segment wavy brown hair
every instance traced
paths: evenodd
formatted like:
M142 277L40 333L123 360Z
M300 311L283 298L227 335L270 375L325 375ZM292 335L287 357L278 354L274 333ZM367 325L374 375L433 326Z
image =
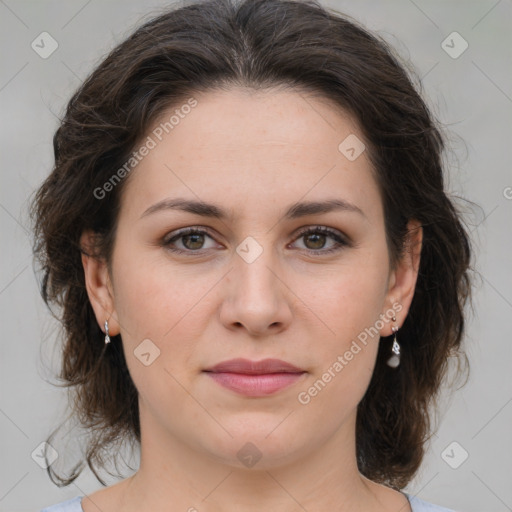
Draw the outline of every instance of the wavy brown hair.
M106 198L97 199L94 193L124 164L163 113L195 93L236 86L257 89L280 87L313 93L338 105L356 119L365 139L384 206L387 241L392 264L397 262L405 249L409 219L420 220L424 232L419 273L413 302L400 332L402 355L400 368L391 370L385 363L390 349L391 337L381 339L375 370L366 394L358 406L356 437L357 462L360 472L369 479L399 489L405 487L420 466L432 428L432 409L448 369L449 356L469 362L460 347L465 326L464 311L471 293L470 270L471 248L461 215L445 189L443 177L444 136L408 72L385 41L361 27L355 21L312 0L217 0L183 4L149 20L113 50L94 70L70 100L53 142L56 166L37 191L31 209L34 226L34 254L42 269L41 292L46 305L58 305L64 338L60 379L72 396L72 411L90 435L82 461L63 477L49 467L50 478L59 485L69 485L87 464L102 484L96 469L105 468L105 457L117 442L128 439L140 444L140 430L137 391L128 371L119 334L107 348L86 292L79 241L83 230L91 229L97 234L95 255L110 263L121 196L129 176L113 187Z

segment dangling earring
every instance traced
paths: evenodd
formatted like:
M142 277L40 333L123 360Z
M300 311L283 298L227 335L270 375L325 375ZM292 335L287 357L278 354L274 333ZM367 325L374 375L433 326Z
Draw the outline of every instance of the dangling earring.
M105 331L105 338L104 340L105 344L109 344L111 341L109 334L108 324L108 320L106 320L104 325Z
M392 355L387 361L388 366L395 368L399 366L400 362L400 346L397 341L397 337L398 327L394 326L393 325L392 330L394 337L392 348ZM393 317L391 321L396 322L396 317Z

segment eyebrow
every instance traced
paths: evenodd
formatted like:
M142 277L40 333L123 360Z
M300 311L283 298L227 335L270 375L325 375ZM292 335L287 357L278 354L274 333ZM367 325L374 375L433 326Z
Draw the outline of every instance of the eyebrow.
M224 220L229 217L228 212L218 205L198 200L192 200L180 198L171 199L167 198L151 206L142 213L141 218L157 212L169 210L179 210L205 217L209 217ZM334 211L345 211L357 213L366 217L362 210L353 204L341 199L330 199L322 201L300 202L292 204L286 211L284 215L285 219L290 220L311 215L325 214Z

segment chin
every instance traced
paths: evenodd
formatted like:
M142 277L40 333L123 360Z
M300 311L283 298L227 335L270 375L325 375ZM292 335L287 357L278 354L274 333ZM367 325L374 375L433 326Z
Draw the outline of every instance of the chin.
M289 431L276 429L282 418L272 424L259 424L259 428L247 428L236 431L228 429L233 437L228 439L226 435L221 442L215 442L210 447L210 453L215 459L232 468L245 469L253 471L274 469L288 465L304 455L305 445L303 440L292 435Z

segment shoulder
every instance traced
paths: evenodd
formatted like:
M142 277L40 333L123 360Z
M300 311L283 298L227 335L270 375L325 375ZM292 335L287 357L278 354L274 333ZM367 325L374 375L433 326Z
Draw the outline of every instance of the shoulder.
M83 512L81 505L82 496L78 496L71 499L48 507L41 510L40 512Z
M404 493L409 500L413 512L455 512L455 511L424 501L417 497ZM69 500L59 503L43 509L39 512L83 512L81 505L82 497L78 496Z
M404 493L408 497L413 512L455 512L453 510L424 501L417 497Z

